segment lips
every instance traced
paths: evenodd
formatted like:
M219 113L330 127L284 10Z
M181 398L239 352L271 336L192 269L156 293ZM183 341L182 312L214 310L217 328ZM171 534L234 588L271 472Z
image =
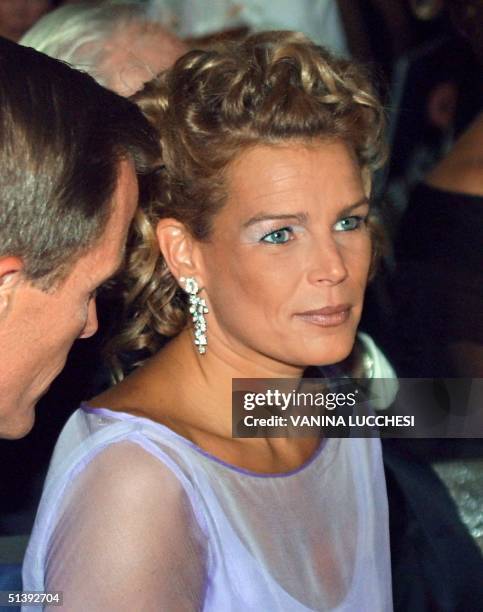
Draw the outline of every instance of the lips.
M340 325L346 322L349 318L351 306L350 304L341 304L334 306L328 306L320 309L307 311L300 313L296 313L296 317L310 323L324 327L332 327Z

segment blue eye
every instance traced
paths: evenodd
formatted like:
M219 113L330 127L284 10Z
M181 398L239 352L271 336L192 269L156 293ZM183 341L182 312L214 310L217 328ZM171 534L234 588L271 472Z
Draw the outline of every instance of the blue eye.
M293 229L289 227L285 227L274 231L267 234L261 238L261 241L272 244L284 244L291 240L293 233Z
M351 216L342 219L335 224L334 229L337 231L352 231L357 229L366 221L365 217L357 216Z

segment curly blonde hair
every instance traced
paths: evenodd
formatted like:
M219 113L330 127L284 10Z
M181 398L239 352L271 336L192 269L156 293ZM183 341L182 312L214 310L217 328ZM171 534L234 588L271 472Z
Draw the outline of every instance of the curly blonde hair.
M124 328L111 345L111 356L127 351L140 351L143 356L154 354L166 338L178 334L186 324L186 303L159 250L154 231L159 218L173 218L183 223L198 241L209 239L213 219L225 202L225 171L231 161L245 148L259 143L276 144L292 140L312 141L337 139L346 142L354 152L360 165L368 192L372 172L381 162L384 149L382 138L384 120L382 109L363 70L352 62L335 58L324 48L317 46L300 33L271 31L252 35L240 42L223 42L207 50L193 50L178 60L174 66L149 83L134 99L159 133L164 167L158 174L155 194L147 208L138 215L125 278L124 299Z

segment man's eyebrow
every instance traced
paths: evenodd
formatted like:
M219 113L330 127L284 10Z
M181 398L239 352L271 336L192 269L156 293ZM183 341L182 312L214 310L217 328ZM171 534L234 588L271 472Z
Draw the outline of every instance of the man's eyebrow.
M243 227L246 228L263 221L272 220L294 220L300 223L306 223L308 219L308 213L302 212L291 214L276 214L262 213L258 214L251 218L243 224Z

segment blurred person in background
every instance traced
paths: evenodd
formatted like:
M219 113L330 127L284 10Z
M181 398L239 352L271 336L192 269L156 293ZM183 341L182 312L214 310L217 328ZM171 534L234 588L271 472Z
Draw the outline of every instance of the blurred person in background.
M14 41L18 41L22 36L37 20L54 7L57 3L52 0L0 0L0 35Z
M92 78L46 56L0 38L0 224L0 437L17 438L27 434L33 425L35 405L64 366L69 349L76 338L87 338L97 331L97 320L95 294L97 287L117 271L122 262L127 233L137 205L138 187L136 172L144 173L158 150L151 128L133 104L99 86Z
M339 13L338 3L334 0L279 0L272 2L261 0L246 0L239 2L229 0L146 0L152 15L158 19L184 39L189 39L193 46L202 43L206 44L220 36L239 37L249 32L265 30L296 30L304 33L317 43L325 46L340 55L348 56L348 48Z
M479 378L483 377L483 104L481 70L483 63L483 2L479 0L453 0L447 3L455 27L472 45L472 58L455 74L462 87L458 93L465 114L473 109L471 121L452 147L413 189L398 229L395 244L395 271L390 279L390 295L393 304L391 317L379 315L379 325L385 321L389 342L383 342L400 376L439 378L448 377ZM393 444L395 452L390 453L388 447L392 440L385 441L386 473L390 494L391 537L393 556L393 572L397 609L424 612L436 610L480 610L483 599L483 513L483 432L474 430L474 439L409 440L407 445ZM459 42L448 48L456 57L463 44ZM452 407L465 413L465 399ZM408 126L416 117L408 111ZM414 133L411 128L404 133L409 140ZM413 101L423 107L424 97Z
M152 18L147 8L134 2L93 4L88 2L80 2L58 8L40 20L20 41L23 45L32 47L50 56L67 62L74 67L89 73L101 84L121 95L128 96L141 89L142 85L173 64L187 49L183 42Z
M394 352L401 374L409 376L483 377L483 371L483 149L483 91L480 84L483 61L483 4L482 0L463 1L455 0L450 4L457 27L470 41L480 68L475 74L474 91L479 93L479 112L470 125L448 153L412 192L408 207L402 219L396 242L397 269L392 286L398 324L394 330L397 342Z

